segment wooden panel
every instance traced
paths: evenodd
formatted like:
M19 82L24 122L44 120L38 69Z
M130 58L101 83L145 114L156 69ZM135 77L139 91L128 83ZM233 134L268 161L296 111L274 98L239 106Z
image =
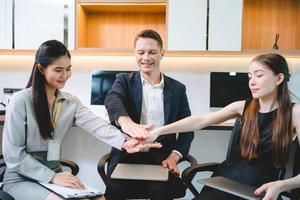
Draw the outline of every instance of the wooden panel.
M86 3L77 3L77 48L133 48L133 42L137 33L144 29L153 29L160 33L166 45L166 3Z
M242 50L253 49L272 49L275 39L276 32L280 34L278 42L279 48L283 50L292 50L296 49L296 46L299 46L299 39L296 43L297 25L297 18L299 18L299 11L297 14L297 8L300 0L244 0L243 19L242 44ZM298 33L299 36L299 30Z
M101 48L133 48L133 42L135 37L137 33L144 29L153 29L160 33L165 43L166 39L165 26L165 14L147 13L136 13L138 14L130 13L117 13L113 14L107 13L101 14L89 14L88 27L88 47Z
M76 45L78 48L85 47L86 47L88 43L87 40L87 15L85 11L83 10L81 6L77 4L76 9L76 36L77 40L76 41Z

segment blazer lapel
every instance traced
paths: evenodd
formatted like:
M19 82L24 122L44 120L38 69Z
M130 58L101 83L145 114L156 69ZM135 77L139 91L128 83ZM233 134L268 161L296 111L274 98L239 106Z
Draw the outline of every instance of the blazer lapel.
M131 86L135 89L133 89L134 99L135 108L137 112L137 116L138 122L139 124L141 115L142 99L142 85L141 81L140 72L138 72L134 74L134 82L133 84L135 85Z
M164 76L164 87L163 91L164 99L164 119L166 125L169 121L169 117L172 103L173 92L170 84L168 80L165 76L164 74L163 78Z

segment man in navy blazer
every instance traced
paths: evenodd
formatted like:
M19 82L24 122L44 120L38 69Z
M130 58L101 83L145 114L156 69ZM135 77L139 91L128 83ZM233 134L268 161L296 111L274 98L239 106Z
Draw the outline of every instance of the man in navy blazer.
M122 131L135 138L143 138L153 126L157 127L174 122L191 115L186 93L186 89L183 84L163 74L160 69L160 62L164 54L163 46L161 38L159 34L152 30L145 30L138 34L134 42L136 58L140 71L129 73L124 73L118 74L114 83L106 98L105 103L109 116L111 122L122 129ZM123 180L110 179L106 189L105 196L107 200L113 200L126 199L134 196L134 194L142 192L149 195L152 200L166 200L173 199L175 193L185 195L186 188L179 177L180 173L178 169L177 164L180 159L188 154L194 133L190 133L178 134L167 135L158 137L155 141L159 142L164 146L160 149L151 149L147 151L129 155L124 151L113 148L111 152L111 158L109 165L108 173L110 176L117 163L154 164L161 165L169 170L169 180L165 182L155 181L145 181Z

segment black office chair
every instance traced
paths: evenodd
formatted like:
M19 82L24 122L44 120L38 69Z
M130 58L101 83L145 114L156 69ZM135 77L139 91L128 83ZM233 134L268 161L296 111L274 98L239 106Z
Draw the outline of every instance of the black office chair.
M110 158L110 153L109 153L107 154L106 154L100 158L98 164L97 168L98 172L102 179L105 185L107 186L108 182L107 169L107 163L109 162ZM192 156L191 155L187 155L186 157L181 160L180 161L180 162L184 162L185 161L189 162L191 167L196 165L198 164L196 159ZM146 193L141 193L134 196L128 198L137 199L145 199L149 198ZM176 193L175 196L175 198L181 198L185 196L181 193Z
M182 179L192 193L195 197L199 195L200 193L195 187L192 183L192 181L197 173L200 172L206 172L204 171L214 172L218 167L221 163L211 162L213 163L206 163L197 165L186 168L182 173ZM282 180L296 175L300 173L300 162L299 158L300 154L300 149L299 144L297 138L293 141L290 157L288 162L280 171L278 179ZM241 128L241 120L237 118L234 125L229 143L228 150L226 156L226 160L230 156L235 144L238 137L232 133L234 133ZM299 200L300 198L300 189L296 189L294 190L281 193L282 198L284 196L289 198L292 200Z
M2 190L2 183L6 166L5 162L4 161L3 155L0 155L0 181L1 185L0 194L0 200L14 200L14 198L10 195ZM62 166L70 168L71 172L74 176L78 174L79 170L79 169L78 165L74 162L69 160L61 160L60 162Z

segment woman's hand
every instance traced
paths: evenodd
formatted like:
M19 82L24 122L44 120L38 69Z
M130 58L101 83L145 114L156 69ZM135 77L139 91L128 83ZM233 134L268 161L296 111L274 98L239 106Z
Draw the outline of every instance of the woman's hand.
M60 172L55 174L51 181L52 183L58 185L68 187L80 189L84 189L85 187L83 183L75 176L73 175L69 172Z
M151 148L161 148L162 146L161 144L156 142L154 143L145 143L144 144L145 140L139 140L132 138L128 138L123 144L122 148L124 148L127 152L133 154L131 153L136 153L144 149Z
M146 140L146 141L150 139L150 140L154 140L158 137L160 136L160 128L154 128L156 129L149 130L149 136Z
M282 188L283 184L282 181L273 181L275 182L270 182L263 185L262 186L255 190L254 194L257 196L262 195L264 192L265 194L262 200L276 200L281 192L282 192Z

